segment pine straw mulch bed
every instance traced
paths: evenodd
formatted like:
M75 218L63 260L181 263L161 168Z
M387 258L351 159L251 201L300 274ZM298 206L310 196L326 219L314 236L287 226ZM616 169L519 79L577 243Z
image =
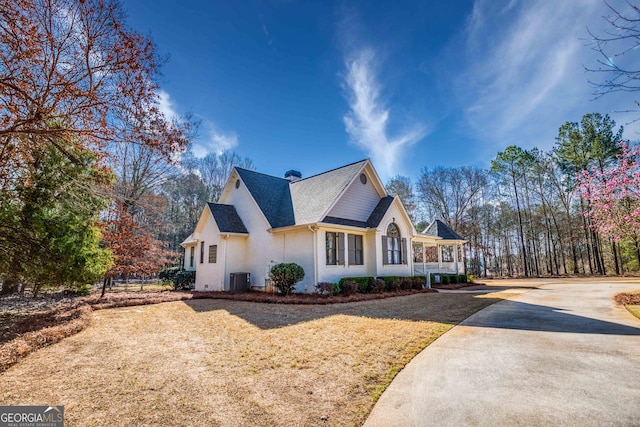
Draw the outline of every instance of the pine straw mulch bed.
M361 426L379 396L402 367L427 345L469 315L501 299L504 295L417 293L383 300L320 305L278 304L256 304L252 302L194 298L183 302L95 311L92 315L93 325L80 333L33 354L0 375L0 405L35 404L65 404L65 420L69 426L115 425L218 426L258 425L281 426Z
M99 292L86 297L66 297L61 293L42 298L31 298L19 296L11 296L0 299L0 374L16 363L23 357L36 350L58 342L81 331L91 323L91 311L112 308L137 306L192 299L221 299L262 303L285 304L317 304L322 305L363 301L437 291L427 289L423 290L403 290L378 294L356 294L348 296L331 296L296 294L284 297L258 292L239 293L205 292L144 291L124 291L110 292L101 298Z
M636 293L623 293L617 294L614 298L614 299L617 304L624 305L640 305L640 292Z

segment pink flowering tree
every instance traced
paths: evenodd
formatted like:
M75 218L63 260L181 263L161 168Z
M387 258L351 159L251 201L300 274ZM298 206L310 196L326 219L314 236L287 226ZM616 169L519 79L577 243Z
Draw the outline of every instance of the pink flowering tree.
M629 241L633 243L637 259L640 266L640 146L632 148L625 142L620 142L622 152L618 154L616 163L610 168L606 170L599 170L594 168L578 173L578 187L582 195L588 202L588 209L585 213L589 218L593 228L603 236L610 238L615 242L624 241Z

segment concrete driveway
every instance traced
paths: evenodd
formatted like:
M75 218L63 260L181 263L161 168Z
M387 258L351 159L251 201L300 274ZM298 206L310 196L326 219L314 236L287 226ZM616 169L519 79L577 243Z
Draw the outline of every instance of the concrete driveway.
M640 321L612 301L612 297L617 293L640 288L638 284L549 284L525 293L512 300L499 302L473 315L425 349L402 370L381 397L364 426L531 426L535 425L590 426L640 426Z

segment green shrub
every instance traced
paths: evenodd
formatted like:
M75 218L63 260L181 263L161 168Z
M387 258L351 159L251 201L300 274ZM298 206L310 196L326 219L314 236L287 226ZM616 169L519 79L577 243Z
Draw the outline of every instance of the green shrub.
M366 276L362 277L347 277L340 279L339 284L341 288L345 281L351 281L356 283L358 288L356 292L363 293L370 293L373 287L374 281L374 277L370 276Z
M315 286L316 290L316 294L317 293L321 295L336 295L339 291L339 285L334 283L326 282L320 282Z
M392 291L394 287L394 282L399 279L403 279L399 276L379 276L378 279L380 279L384 281L385 285L385 291Z
M270 277L273 282L278 294L281 295L288 295L292 292L295 285L303 279L305 275L303 268L299 265L295 263L280 263L273 266L270 271Z
M430 274L430 283L433 284L431 285L436 284L435 274Z
M450 283L450 280L448 275L440 275L440 283L444 285L446 285Z
M160 270L158 277L161 282L166 285L172 284L174 283L174 279L177 273L181 271L181 267L167 267Z
M449 279L450 283L455 284L457 284L459 276L457 275L449 275Z
M426 276L413 276L412 281L413 279L413 288L419 290L424 288L426 284Z
M90 295L92 288L91 284L75 284L77 285L71 287L69 290L70 293L77 296L86 296Z
M467 277L467 283L474 283L475 278L473 274L468 274Z
M467 276L465 274L461 274L459 276L458 274L459 281L458 279L459 283L467 283Z
M374 283L371 292L374 293L378 294L379 293L383 293L385 290L385 284L384 280L378 278L374 280Z
M403 277L400 282L400 289L404 290L408 290L412 288L413 284L413 279L410 277Z
M356 293L358 290L358 284L354 281L347 280L340 284L342 294L345 296L349 296Z
M173 285L175 290L189 290L194 288L195 284L195 279L196 273L195 271L181 270L174 275L173 281Z

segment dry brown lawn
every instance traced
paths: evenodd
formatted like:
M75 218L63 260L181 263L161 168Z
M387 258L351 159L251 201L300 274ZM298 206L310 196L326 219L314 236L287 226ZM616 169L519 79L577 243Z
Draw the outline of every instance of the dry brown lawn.
M67 426L133 425L208 426L270 425L274 426L361 425L381 392L401 368L422 349L461 320L501 298L501 294L437 294L425 293L379 300L330 305L284 305L205 299L97 311L92 314L92 325L80 333L30 355L0 375L0 405L65 405Z

